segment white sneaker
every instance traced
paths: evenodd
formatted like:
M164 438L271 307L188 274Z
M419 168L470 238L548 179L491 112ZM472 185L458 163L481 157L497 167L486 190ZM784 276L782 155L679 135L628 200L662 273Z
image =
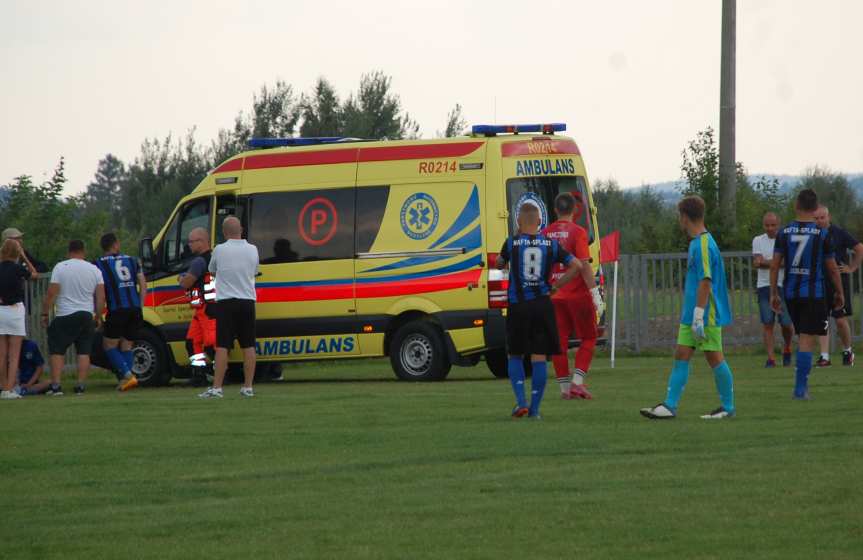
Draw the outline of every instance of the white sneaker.
M255 396L253 388L249 387L242 387L240 390L240 395L243 397L247 397L247 398Z
M8 400L21 399L21 395L14 391L9 391L3 390L0 394L0 399L4 400Z
M198 397L202 399L219 399L223 398L223 391L221 388L217 388L209 387L206 391L199 394Z
M718 419L733 418L735 415L734 411L730 412L720 406L720 407L714 410L707 414L701 416L702 419Z
M664 404L664 403L660 403L653 407L643 408L640 410L640 414L650 419L672 419L676 417L676 413Z

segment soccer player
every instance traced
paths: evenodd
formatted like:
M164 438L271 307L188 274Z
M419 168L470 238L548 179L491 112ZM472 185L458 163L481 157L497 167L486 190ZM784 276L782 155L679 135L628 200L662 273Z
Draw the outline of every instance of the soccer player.
M780 224L778 216L772 212L767 212L763 218L763 228L765 233L753 238L752 245L753 265L757 270L757 295L760 319L762 324L763 340L767 354L766 368L775 367L774 340L774 326L777 320L780 324L784 344L782 358L782 366L789 366L791 362L791 344L794 333L790 316L783 302L783 308L781 313L775 313L772 309L770 299L770 289L769 270L773 259L775 240ZM779 286L782 287L782 276L779 280Z
M133 365L132 343L138 331L143 325L143 317L141 305L146 293L146 280L137 259L120 253L120 243L115 233L106 233L101 237L100 244L105 254L93 263L100 269L104 280L107 310L103 333L103 345L106 356L114 368L119 381L118 390L127 391L137 386L138 382L132 371Z
M555 211L558 219L543 230L542 235L558 241L563 249L581 261L581 273L552 297L560 343L561 353L553 355L552 359L562 398L567 400L575 398L588 399L593 397L584 384L586 374L589 370L597 341L596 314L602 312L603 302L590 265L590 255L586 230L573 222L576 200L570 193L560 193L554 201ZM574 357L574 370L570 372L567 359L568 341L572 332L580 339L581 343ZM567 271L563 265L556 264L553 269L551 281L555 282Z
M519 232L504 242L496 262L497 268L502 269L509 263L509 278L507 323L508 372L517 403L512 412L514 419L528 416L539 419L539 411L547 379L546 356L560 353L559 340L555 320L555 314L550 297L580 272L582 266L579 260L573 257L563 249L557 241L539 235L540 216L538 207L526 202L519 209L517 220ZM524 388L525 376L523 358L524 354L530 354L532 371L531 400L528 405ZM566 264L567 270L553 286L548 283L554 263Z
M666 400L653 407L641 409L641 415L651 419L671 419L676 417L679 402L689 376L691 359L696 349L702 350L708 363L713 370L715 383L719 394L721 406L709 413L701 416L702 419L721 419L733 417L735 412L732 372L724 357L722 347L722 327L731 323L731 314L726 286L726 278L722 258L718 247L704 223L705 203L699 196L686 196L678 204L679 224L692 240L689 245L684 300L682 308L674 365L669 379Z
M840 309L831 309L830 313L834 319L839 338L843 345L842 362L844 366L853 366L855 356L852 348L850 324L848 318L853 314L852 303L851 276L859 267L863 258L863 244L858 241L846 230L831 223L829 209L822 204L814 214L815 221L819 228L827 230L834 253L834 257L840 273L845 305ZM831 365L829 353L829 340L828 336L819 337L821 355L815 367L826 367ZM833 299L832 283L827 283L827 305L831 306ZM848 256L849 249L855 254L849 264Z
M785 274L784 293L787 306L799 338L796 365L795 385L792 397L796 400L809 400L808 379L812 364L812 353L818 336L826 335L829 321L828 314L826 278L828 274L835 288L833 309L844 308L844 294L828 231L817 226L813 215L818 208L817 194L811 189L803 189L798 193L795 204L796 220L783 228L777 236L773 261L771 265L771 300L774 310L780 310L781 299L778 287L779 269L784 266Z

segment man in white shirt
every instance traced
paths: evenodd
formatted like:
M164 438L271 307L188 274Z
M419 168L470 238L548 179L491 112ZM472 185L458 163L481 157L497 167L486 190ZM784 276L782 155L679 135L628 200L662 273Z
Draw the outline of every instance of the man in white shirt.
M223 398L222 387L228 363L228 353L236 338L243 353L244 387L239 391L242 397L254 397L253 384L256 363L255 344L255 304L256 300L255 281L259 268L259 254L257 248L242 238L242 227L238 218L231 216L224 219L222 226L225 242L216 246L212 253L208 269L215 276L216 292L216 349L213 386L198 396L202 398Z
M764 234L754 237L752 243L753 265L757 270L757 290L760 318L763 329L763 340L767 353L767 360L765 367L770 368L775 367L774 342L774 324L778 320L780 324L784 341L783 356L783 366L789 366L791 362L791 342L794 333L791 319L783 300L781 314L774 313L770 305L770 283L769 276L771 263L773 258L776 236L780 225L778 216L772 212L767 212L763 218ZM783 284L781 274L777 284L780 288Z
M52 381L48 393L56 396L63 395L60 384L66 351L70 345L75 344L77 356L78 382L74 389L76 394L83 394L90 365L90 354L94 336L95 326L100 322L105 303L104 281L100 269L85 260L84 242L73 239L68 246L68 259L59 263L54 267L43 305L42 316L42 323L47 329L50 364ZM48 320L51 309L55 307L55 316L49 325Z

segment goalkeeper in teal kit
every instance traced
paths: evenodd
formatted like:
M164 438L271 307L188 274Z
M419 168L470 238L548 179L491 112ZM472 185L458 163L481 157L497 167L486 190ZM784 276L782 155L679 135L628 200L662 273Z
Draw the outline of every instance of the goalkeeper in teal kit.
M684 301L681 315L674 366L669 378L666 399L653 407L641 409L641 415L651 419L673 419L677 414L678 406L690 373L690 360L696 349L702 350L708 363L713 370L716 387L720 397L721 406L701 417L705 419L720 419L733 417L735 413L732 372L724 357L722 349L722 327L732 323L723 262L717 245L704 225L705 203L699 196L687 196L678 203L679 220L681 227L691 239L688 254Z

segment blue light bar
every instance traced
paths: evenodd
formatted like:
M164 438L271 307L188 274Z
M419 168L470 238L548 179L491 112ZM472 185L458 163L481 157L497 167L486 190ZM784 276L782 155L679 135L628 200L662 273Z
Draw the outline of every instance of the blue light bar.
M524 124L502 125L474 125L471 130L472 135L479 135L492 136L498 134L540 133L545 134L552 134L556 132L561 132L566 130L566 124L562 123L550 123L548 124Z
M298 137L296 138L253 138L248 141L248 146L254 148L267 148L291 146L303 146L341 142L350 139L343 137Z

